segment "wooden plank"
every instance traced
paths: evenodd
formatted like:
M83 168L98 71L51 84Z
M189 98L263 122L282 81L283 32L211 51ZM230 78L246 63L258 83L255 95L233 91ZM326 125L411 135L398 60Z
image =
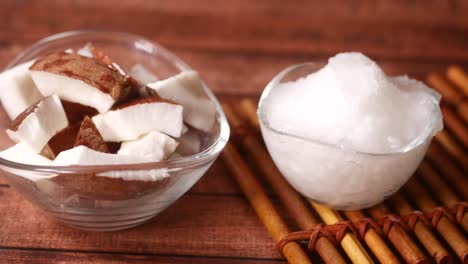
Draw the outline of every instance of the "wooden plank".
M9 187L9 183L8 182L2 174L0 174L0 187Z
M12 188L2 188L0 195L0 212L4 212L0 220L0 247L29 248L36 248L60 250L75 250L105 252L185 255L254 258L281 258L275 249L274 243L249 206L243 198L235 196L221 196L185 195L172 206L149 222L139 227L119 232L99 233L79 231L63 225L46 216L43 212L26 201Z
M19 42L30 42L54 33L79 28L93 28L110 29L138 33L157 40L170 48L183 47L192 49L242 51L269 53L331 54L345 50L358 50L377 57L467 59L466 38L468 30L465 13L466 5L459 2L452 5L434 1L425 8L419 8L417 4L407 6L401 5L371 4L369 0L357 5L350 3L343 8L343 3L327 5L327 9L317 8L312 4L298 7L293 5L286 9L287 17L282 17L283 10L277 4L275 8L260 7L249 13L242 13L242 5L232 5L231 9L238 10L225 13L223 8L216 8L217 12L189 12L190 5L181 11L169 11L157 8L104 9L92 4L85 5L51 4L56 2L29 1L23 4L10 4L1 9L0 16L6 28L0 32L0 38L4 43ZM401 12L406 19L398 20L393 16ZM431 23L432 14L443 14ZM315 16L306 12L307 9L319 14ZM305 11L297 13L298 8Z
M237 185L233 180L228 174L224 164L219 160L214 162L211 168L207 172L189 191L189 193L194 194L200 193L201 194L221 194L242 195Z
M289 66L309 61L326 61L329 57L307 55L277 56L261 54L243 54L225 53L203 52L199 51L195 52L176 49L174 52L200 73L212 90L219 95L242 96L259 96L270 80L283 69ZM392 75L399 75L406 74L412 77L423 81L428 72L433 71L443 72L448 64L438 61L403 61L387 59L377 59L377 61L386 73ZM468 61L458 62L468 69Z
M207 257L189 256L169 256L147 255L140 254L138 255L116 254L96 253L72 252L64 252L37 250L0 249L0 256L2 263L17 264L27 264L31 263L38 264L63 263L72 264L125 264L129 263L142 264L150 264L157 263L161 264L178 263L209 264L221 263L232 264L239 264L262 263L266 264L285 263L285 261L277 259L260 259L238 258Z
M448 21L459 23L468 23L468 18L464 15L468 8L466 1L458 0L449 2L437 0L415 1L410 2L400 1L375 1L369 0L347 1L333 0L324 2L319 0L298 0L293 4L278 0L258 0L254 2L247 0L227 1L219 2L211 0L199 0L195 2L190 0L164 1L126 0L120 1L118 6L111 0L95 1L91 0L71 1L38 0L34 1L3 1L4 7L17 7L26 8L39 5L75 9L108 10L110 6L115 10L130 10L155 9L169 13L187 13L205 15L212 15L214 10L223 16L246 15L258 15L283 18L298 17L316 17L328 19L331 13L335 19L355 20L358 16L361 20L397 21L403 23L411 23L432 24L439 23L444 24ZM420 8L423 3L425 8Z
M370 0L340 1L299 0L292 3L276 0L200 1L180 0L168 1L120 0L118 6L111 0L56 1L52 0L8 0L0 2L0 69L19 52L42 37L67 30L81 28L99 28L133 32L141 34L166 46L199 71L211 88L222 98L238 98L244 96L258 96L271 78L286 66L302 62L324 59L337 52L347 50L363 51L379 61L387 73L408 75L422 79L428 71L443 72L447 64L458 63L468 69L468 54L466 38L468 31L468 2L463 0L377 1ZM74 230L57 223L27 202L12 188L6 188L0 175L0 211L5 213L0 219L0 260L10 263L134 263L275 263L279 257L270 238L240 194L238 188L226 172L221 162L216 162L206 175L178 202L153 220L143 226L126 231L109 233L91 233Z

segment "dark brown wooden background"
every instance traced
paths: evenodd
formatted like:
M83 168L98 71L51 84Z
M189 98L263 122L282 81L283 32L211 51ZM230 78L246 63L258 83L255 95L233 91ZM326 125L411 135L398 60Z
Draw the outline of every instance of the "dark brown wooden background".
M225 99L259 95L268 81L279 71L289 65L301 62L322 59L341 51L361 51L379 61L387 72L393 74L406 74L421 79L429 71L443 71L447 65L455 63L468 67L468 1L461 0L377 1L372 0L344 1L330 0L324 1L310 0L292 1L270 0L240 0L236 1L184 0L151 1L141 0L87 0L79 1L1 0L0 5L0 67L4 67L16 54L34 42L49 35L73 29L108 29L136 33L158 42L173 51L199 71L204 79L219 96ZM274 244L219 160L202 180L174 205L147 224L127 231L108 233L91 233L75 230L57 223L27 202L0 177L0 263L259 263L274 263L283 262L274 249Z

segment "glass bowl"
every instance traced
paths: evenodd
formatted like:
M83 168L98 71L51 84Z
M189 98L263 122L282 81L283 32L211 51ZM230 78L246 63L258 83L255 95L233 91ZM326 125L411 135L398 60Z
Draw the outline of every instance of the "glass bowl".
M397 191L413 174L422 160L433 137L441 128L441 114L438 104L439 98L434 93L434 107L431 113L431 118L421 135L399 151L384 153L368 153L356 150L340 145L335 145L277 130L271 127L268 121L268 114L265 109L271 92L278 84L297 80L321 69L326 63L304 63L287 68L274 77L267 86L260 99L258 113L262 134L268 150L276 165L289 183L299 192L308 198L336 209L345 210L356 210L369 207L379 203Z
M94 231L108 231L126 229L140 224L150 219L172 204L197 182L213 163L228 141L230 130L223 111L214 95L205 85L205 94L216 104L216 129L202 139L203 150L199 153L190 156L177 158L159 162L125 165L69 166L56 167L50 166L35 166L13 162L0 158L0 170L11 185L30 201L55 217L60 221L76 228ZM143 65L161 79L174 75L182 71L191 69L183 61L161 46L139 36L125 33L101 31L72 31L51 36L39 41L20 54L8 65L7 69L45 54L71 48L76 50L91 42L115 61L125 70L138 63ZM5 130L10 122L2 106L0 112L1 135L0 148L4 149L15 144L7 137Z

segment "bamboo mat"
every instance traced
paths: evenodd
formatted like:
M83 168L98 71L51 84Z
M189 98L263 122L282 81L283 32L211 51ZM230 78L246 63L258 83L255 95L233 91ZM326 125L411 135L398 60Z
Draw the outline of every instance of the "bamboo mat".
M250 99L243 100L238 104L222 104L232 129L232 139L221 155L229 170L260 219L277 244L277 248L290 263L468 263L468 176L468 75L458 66L450 66L445 74L433 73L428 74L427 82L442 94L442 109L445 128L434 139L424 160L415 174L401 190L383 203L365 210L355 211L337 211L303 198L289 186L272 161L262 142L256 112L256 102ZM281 214L267 194L270 187L288 212ZM293 218L300 230L291 230L285 218Z

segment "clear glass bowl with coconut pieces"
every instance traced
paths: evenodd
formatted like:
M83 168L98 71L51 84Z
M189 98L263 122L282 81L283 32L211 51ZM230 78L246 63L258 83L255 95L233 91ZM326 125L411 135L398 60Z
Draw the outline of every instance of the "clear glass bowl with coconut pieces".
M1 134L0 169L10 184L31 201L59 220L76 228L95 231L109 231L129 228L141 224L159 213L173 203L193 186L208 169L224 147L229 137L229 127L218 101L199 75L176 56L160 46L139 36L124 33L99 31L74 31L51 36L36 43L16 57L0 75L1 123L3 127Z

